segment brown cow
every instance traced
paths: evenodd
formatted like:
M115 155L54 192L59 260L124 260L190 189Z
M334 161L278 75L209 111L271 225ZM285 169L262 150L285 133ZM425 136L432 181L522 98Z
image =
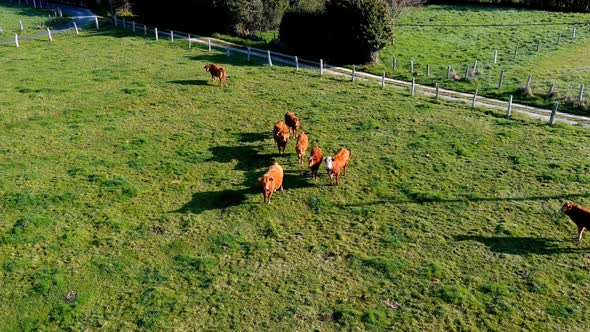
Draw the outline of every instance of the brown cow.
M290 136L289 130L285 123L281 121L278 121L275 125L273 129L273 135L274 139L276 142L279 150L279 154L281 154L281 147L284 154L285 150L285 149Z
M308 139L306 134L302 131L298 138L295 148L298 158L298 163L300 164L304 164L304 159L308 146Z
M227 83L227 77L225 68L222 67L215 64L208 64L204 66L204 68L206 72L210 72L212 77L212 80L215 80L216 76L218 78L220 82L220 87L224 81L225 82Z
M339 179L341 171L344 170L344 176L346 176L346 169L352 155L352 151L342 148L332 157L326 157L325 159L326 163L326 167L330 181L331 186L333 183L333 177L336 176L336 185L339 185Z
M320 166L323 160L323 156L321 148L319 146L315 146L312 150L310 157L308 159L308 166L311 170L312 174L312 178L315 182L317 180L318 172Z
M258 179L261 187L264 198L264 203L270 204L271 200L272 194L278 190L283 191L283 169L279 164L275 162L271 167L270 165L268 172L262 177Z
M581 241L583 232L590 227L590 209L579 206L573 203L568 201L561 207L561 212L569 216L572 221L577 225L578 229L578 244Z
M291 112L287 112L285 115L284 119L286 124L289 128L291 133L291 128L293 131L293 135L297 137L297 132L300 127L301 123L301 121L295 114Z

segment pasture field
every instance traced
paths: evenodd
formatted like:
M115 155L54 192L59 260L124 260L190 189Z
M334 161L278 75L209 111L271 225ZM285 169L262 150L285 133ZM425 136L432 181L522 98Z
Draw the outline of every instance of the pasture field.
M518 117L507 120L501 113L423 98L411 98L402 92L286 68L246 62L244 57L187 48L186 42L153 41L112 30L58 36L53 43L29 40L18 49L0 45L0 216L0 330L322 330L383 330L390 327L406 330L556 330L587 331L590 327L590 237L575 245L575 224L555 212L567 198L590 206L590 133L582 128L565 125L552 126ZM289 155L279 157L271 135L272 125L288 111L295 111L303 120L302 129L329 154L344 146L353 150L350 168L340 187L330 187L324 171L316 184L304 167L297 165L293 141L288 144ZM276 159L285 169L285 192L275 194L272 205L263 205L257 180ZM201 67L213 61L227 67L229 86L220 88ZM64 297L71 290L78 296L68 303Z
M15 32L20 36L29 35L43 31L47 28L53 28L67 23L70 19L64 18L54 17L54 13L45 9L38 9L26 8L5 2L0 2L0 28L2 29L2 33L0 33L0 40L9 39L14 39ZM24 31L20 30L19 20L22 20ZM50 20L48 15L53 16Z
M480 94L505 100L512 94L520 102L551 108L554 101L559 100L562 104L560 111L589 115L590 98L586 92L585 105L577 105L580 84L590 85L590 14L549 12L501 8L490 6L449 6L434 5L409 9L396 23L395 44L384 49L380 54L381 64L362 69L379 74L386 70L388 76L411 81L410 60L414 61L416 81L433 85L438 81L443 87L473 93L477 87ZM474 79L465 80L464 76L467 64L473 66L476 59L479 63L479 72ZM445 79L449 64L462 79L457 81ZM529 73L533 75L532 94L518 89L525 87ZM501 70L505 70L505 80L503 88L497 89ZM552 98L547 97L551 83L555 84L556 95ZM393 58L397 58L398 70L393 70L391 66ZM493 65L494 50L498 50L498 63ZM426 76L426 64L431 65L431 77ZM542 40L539 53L536 51L538 40ZM574 24L576 28L576 39L572 38ZM518 45L518 57L514 59L515 49ZM409 26L418 24L431 25L421 27ZM561 32L562 36L558 45L558 36Z

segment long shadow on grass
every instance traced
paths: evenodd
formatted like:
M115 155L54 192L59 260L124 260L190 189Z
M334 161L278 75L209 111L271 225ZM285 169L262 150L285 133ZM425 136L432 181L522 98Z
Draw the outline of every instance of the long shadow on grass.
M168 81L167 83L177 84L182 85L186 85L197 86L208 85L208 80L174 80L172 81Z
M525 237L489 237L477 235L460 235L453 238L457 241L476 241L488 246L491 251L499 253L518 255L536 254L543 255L548 255L574 253L589 252L590 248L564 248L559 245L562 243L567 243L568 241L543 238Z
M264 174L268 167L274 163L274 155L260 154L258 146L250 145L239 145L235 146L217 146L209 148L213 156L205 161L209 162L226 163L237 162L234 169L244 172L244 181L237 186L247 188L232 190L210 191L193 193L191 201L187 203L175 212L186 213L201 213L208 210L218 209L222 209L243 204L247 200L247 195L259 193L258 178ZM286 190L313 186L304 175L302 171L296 170L285 170L284 175L284 185ZM238 142L249 143L254 143L269 138L270 134L260 133L239 133L237 139Z
M398 205L405 204L438 203L454 203L477 202L487 202L510 201L534 201L559 200L571 200L577 198L590 198L590 193L581 193L577 194L570 194L547 196L512 197L501 198L497 197L478 197L466 196L458 198L450 199L441 198L437 196L421 195L411 195L409 199L396 198L376 200L364 202L343 204L340 206L347 207L364 206L386 204L391 204Z

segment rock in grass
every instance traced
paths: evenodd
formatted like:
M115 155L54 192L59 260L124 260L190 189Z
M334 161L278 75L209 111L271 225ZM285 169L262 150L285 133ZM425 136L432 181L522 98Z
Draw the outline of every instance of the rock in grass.
M77 293L73 291L69 291L65 296L65 300L66 302L70 302L76 299L77 295Z

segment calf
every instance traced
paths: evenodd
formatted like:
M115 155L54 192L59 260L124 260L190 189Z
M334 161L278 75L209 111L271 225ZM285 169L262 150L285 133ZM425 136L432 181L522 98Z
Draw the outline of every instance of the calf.
M220 82L220 86L221 86L223 82L227 82L226 77L227 77L226 73L225 68L222 67L215 64L208 64L204 66L205 71L210 72L211 76L212 76L212 80L215 80L216 76L218 78Z
M312 150L310 157L308 159L308 166L311 170L312 174L312 178L315 182L317 179L317 175L318 171L323 159L322 149L318 146L314 146Z
M304 164L304 159L308 146L308 139L306 133L302 131L298 138L295 148L298 158L298 163L300 164Z
M287 112L285 115L284 119L286 124L289 128L291 133L291 128L293 131L293 135L297 137L297 132L300 126L301 122L301 121L295 114L291 112Z
M273 129L273 135L274 139L277 144L279 152L280 155L281 153L281 147L284 154L285 150L285 149L290 136L289 130L285 123L281 121L278 121L275 125Z
M569 216L572 221L577 225L578 229L578 244L581 241L584 230L590 228L590 209L579 206L573 203L568 201L561 207L561 212Z
M279 164L275 162L271 167L270 165L268 172L262 177L258 179L260 183L261 188L264 199L264 203L271 204L271 198L273 193L280 189L283 192L283 169Z
M346 176L346 169L352 154L352 151L342 148L332 157L326 157L325 159L326 163L326 167L330 181L331 186L333 183L333 178L336 177L336 185L339 185L339 179L341 171L344 170L344 176Z

